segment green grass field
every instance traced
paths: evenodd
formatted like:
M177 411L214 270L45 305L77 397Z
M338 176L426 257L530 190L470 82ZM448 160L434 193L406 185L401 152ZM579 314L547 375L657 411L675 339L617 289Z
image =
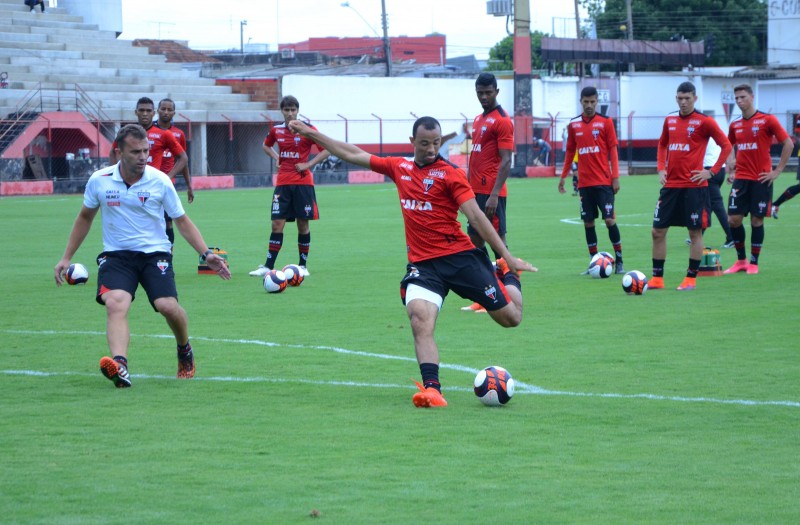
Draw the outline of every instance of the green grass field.
M602 281L578 275L588 261L576 197L556 193L557 180L510 180L508 241L514 254L532 261L541 272L522 276L526 318L518 329L502 329L485 316L459 311L467 302L452 294L444 304L437 327L444 392L451 406L431 411L412 407L413 379L418 377L409 324L397 292L405 266L405 246L397 196L391 185L317 187L322 220L312 224L311 275L301 287L270 296L246 273L264 260L271 190L199 192L188 212L209 243L228 250L234 278L229 282L196 273L197 257L181 238L176 245L176 272L181 301L188 311L198 370L194 381L176 381L174 343L161 316L153 312L142 293L132 307L130 362L134 388L118 391L98 372L98 359L107 353L104 310L94 302L94 258L101 250L100 219L74 260L90 267L90 285L56 288L52 274L81 201L79 195L0 199L4 252L3 302L0 306L0 451L0 523L51 524L305 523L366 524L384 523L747 524L800 523L800 359L797 335L799 202L783 206L780 220L768 220L760 274L701 278L695 292L676 292L689 260L685 229L670 230L664 289L636 297L623 294L617 275ZM651 272L650 222L659 187L655 176L624 177L617 207L627 269ZM475 372L493 363L508 368L518 381L518 393L505 408L484 408L470 390ZM296 262L295 226L289 225L278 265ZM708 245L718 246L725 239L717 224L705 234ZM723 267L735 261L735 251L722 249ZM606 229L599 227L601 250L610 250Z

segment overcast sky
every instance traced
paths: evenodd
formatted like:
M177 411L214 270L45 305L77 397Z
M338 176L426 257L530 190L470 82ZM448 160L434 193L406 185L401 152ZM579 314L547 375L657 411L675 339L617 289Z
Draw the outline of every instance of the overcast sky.
M277 51L277 44L300 42L312 37L356 37L382 35L381 0L243 0L228 0L224 2L189 0L123 0L123 39L152 38L188 40L190 47L197 49L239 49L241 28L245 44L269 44L269 51ZM474 54L479 59L488 58L488 50L507 35L506 18L487 15L486 0L385 0L390 36L422 36L436 31L447 36L448 57ZM574 2L569 0L531 0L532 29L563 36L575 36ZM248 21L246 26L239 25L242 20ZM350 3L348 8L341 3ZM219 9L210 9L215 4Z

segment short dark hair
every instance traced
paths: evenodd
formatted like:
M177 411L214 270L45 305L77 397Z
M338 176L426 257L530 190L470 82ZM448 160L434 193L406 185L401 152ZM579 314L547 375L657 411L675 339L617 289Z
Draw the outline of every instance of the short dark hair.
M438 120L432 117L428 116L424 116L419 118L414 122L412 132L412 137L416 138L418 128L421 127L428 130L432 130L438 128L441 130L441 126Z
M296 97L289 95L282 97L279 105L280 109L289 106L294 106L298 108L300 107L299 102Z
M497 85L497 81L496 78L493 74L489 73L481 73L477 78L475 82L475 87L482 86L490 86L496 89Z
M137 109L139 105L143 104L147 104L151 105L155 107L153 100L148 97L143 97L139 98L136 104Z
M745 91L751 95L753 95L753 91L752 87L748 84L741 84L736 86L735 86L733 90L734 92L739 91Z
M598 96L598 92L596 88L592 86L588 86L583 88L580 94L580 99L587 97Z
M158 107L160 107L162 103L167 102L172 103L174 108L176 106L174 100L173 100L170 98L164 98L159 101Z
M688 81L685 81L680 84L677 89L678 94L679 93L687 93L696 94L696 89L693 83Z
M146 130L138 124L129 124L122 127L118 132L115 138L116 143L118 148L121 150L127 138L130 137L137 140L147 140L148 136Z

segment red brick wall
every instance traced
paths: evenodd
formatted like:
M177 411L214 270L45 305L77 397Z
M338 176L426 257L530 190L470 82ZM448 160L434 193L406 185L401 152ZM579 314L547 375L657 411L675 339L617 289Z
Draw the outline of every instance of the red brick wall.
M230 86L233 92L239 94L249 94L252 101L263 102L267 103L268 107L272 109L277 109L280 101L280 85L277 79L223 79L217 78L215 84Z

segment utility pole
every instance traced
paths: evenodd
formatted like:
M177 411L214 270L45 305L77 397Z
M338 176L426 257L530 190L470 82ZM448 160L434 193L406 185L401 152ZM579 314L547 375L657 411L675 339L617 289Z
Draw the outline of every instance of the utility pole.
M385 0L381 0L382 14L383 42L384 53L386 61L386 77L392 77L392 57L390 41L388 34L388 19L385 4Z
M247 24L247 20L241 20L240 23L240 51L241 55L244 55L244 41L243 36L244 28Z
M631 0L626 0L627 20L626 19L627 27L627 36L629 41L633 41L633 30L632 13ZM631 61L628 66L628 72L635 72L635 64Z

